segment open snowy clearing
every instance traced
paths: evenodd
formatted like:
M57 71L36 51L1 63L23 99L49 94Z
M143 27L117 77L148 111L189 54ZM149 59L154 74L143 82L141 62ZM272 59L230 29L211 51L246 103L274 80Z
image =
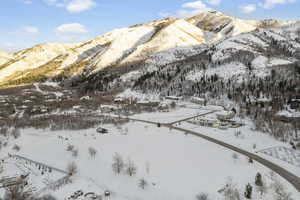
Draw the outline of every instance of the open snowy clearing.
M78 174L72 178L73 182L53 191L49 190L44 192L53 194L59 199L64 199L79 190L101 194L106 190L112 191L112 199L121 200L130 199L147 199L152 200L175 199L192 199L201 192L207 192L212 199L222 199L222 194L216 192L225 187L230 177L242 193L247 183L254 185L255 176L257 172L262 173L266 182L271 184L269 170L258 164L249 164L247 158L240 155L233 159L233 152L224 148L193 136L185 135L180 132L137 122L131 122L121 126L106 125L102 127L109 129L109 134L101 135L93 129L81 131L55 131L28 129L22 131L22 136L13 142L21 147L19 152L12 151L13 143L9 144L7 148L2 150L1 157L5 157L8 152L17 154L60 169L65 170L68 163L74 161L78 166ZM123 156L125 163L129 157L137 167L137 173L133 178L123 173L117 176L112 170L113 154L118 153ZM143 190L137 186L140 178L145 178L149 185ZM73 145L78 152L78 156L73 156L71 152L66 151L69 145ZM294 193L294 198L298 198L297 193L289 184L285 184L288 190ZM88 150L92 146L97 152L94 158L90 156ZM271 193L263 197L266 200L273 200ZM256 192L254 199L259 199ZM281 181L286 182L280 178Z
M205 114L210 112L212 111L223 110L223 108L219 106L210 106L204 107L200 105L195 104L186 102L180 102L179 107L169 112L144 113L138 114L129 117L135 119L147 120L155 122L164 123L171 123L175 121L184 119L199 115ZM168 102L168 100L164 102Z

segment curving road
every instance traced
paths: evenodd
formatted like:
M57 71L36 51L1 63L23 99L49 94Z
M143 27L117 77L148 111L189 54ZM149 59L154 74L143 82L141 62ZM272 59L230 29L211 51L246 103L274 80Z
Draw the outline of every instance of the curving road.
M259 156L258 155L244 150L237 147L224 142L208 136L194 131L181 128L174 126L173 125L173 124L184 121L194 118L199 116L194 116L196 117L193 117L181 120L171 123L161 123L145 120L138 119L128 118L127 119L140 122L157 125L160 124L161 127L165 127L174 129L185 133L190 134L214 143L241 154L250 158L254 160L268 168L272 170L282 177L295 187L298 192L300 192L300 177L297 176L293 174L287 170L272 162ZM208 114L212 113L215 111L213 111L209 113L205 113ZM206 114L202 114L201 116L205 115Z

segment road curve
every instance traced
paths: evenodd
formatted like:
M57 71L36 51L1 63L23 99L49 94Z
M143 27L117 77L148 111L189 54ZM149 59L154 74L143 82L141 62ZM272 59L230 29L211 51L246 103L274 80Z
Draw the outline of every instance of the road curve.
M254 160L268 168L272 170L285 179L296 188L297 191L300 192L300 177L299 177L295 175L283 168L261 157L256 154L246 151L234 146L218 140L210 137L203 134L177 127L171 126L168 127L170 128L187 133L214 143L222 146L226 148L246 156Z
M267 160L261 157L256 154L246 151L237 147L221 141L216 139L197 132L190 130L189 130L182 128L181 128L171 125L175 123L161 123L139 119L127 118L127 119L140 122L157 125L160 124L160 126L170 128L189 134L196 136L226 148L241 154L250 158L254 160L268 168L272 170L282 177L295 187L295 188L299 193L300 191L300 177L297 176L293 174L287 170L274 163ZM179 120L182 121L184 120Z

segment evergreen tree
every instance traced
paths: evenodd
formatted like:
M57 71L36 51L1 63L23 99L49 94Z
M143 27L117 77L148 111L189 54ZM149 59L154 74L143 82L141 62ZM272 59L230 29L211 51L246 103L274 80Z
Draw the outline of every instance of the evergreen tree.
M246 199L251 199L252 195L252 191L253 189L251 185L249 184L247 184L246 187L244 195Z
M261 187L263 186L262 175L259 173L258 172L255 178L255 185Z

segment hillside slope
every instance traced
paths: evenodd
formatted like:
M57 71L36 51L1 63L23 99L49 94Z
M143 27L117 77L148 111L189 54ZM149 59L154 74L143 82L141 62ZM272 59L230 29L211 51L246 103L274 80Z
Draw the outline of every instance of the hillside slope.
M11 59L12 59L12 55L9 54L3 51L0 51L0 65L1 65L7 62Z
M228 82L237 86L253 81L259 83L259 79L264 80L268 80L276 76L278 82L282 81L291 81L290 84L296 86L300 79L300 23L297 23L283 27L268 29L269 30L260 29L247 33L240 34L212 44L195 46L192 48L177 48L161 52L154 54L141 63L139 69L125 72L119 71L118 75L115 70L109 70L88 76L80 80L76 80L81 87L85 85L89 89L103 89L112 88L112 84L126 87L132 87L137 90L144 92L152 92L162 94L185 95L191 95L211 89L218 86L216 82L224 86ZM201 91L194 90L207 81L211 82L201 87ZM104 81L106 76L111 78L107 79L113 81ZM115 80L121 81L122 83L116 82ZM129 75L134 73L134 77ZM216 79L215 82L210 80Z
M251 51L254 57L253 51L268 51L263 40L256 44L256 43L262 36L256 36L255 33L264 30L268 31L277 26L280 31L285 29L284 25L293 23L275 20L267 20L259 21L243 20L228 16L219 12L211 11L206 13L202 13L189 19L177 19L169 18L165 19L114 30L108 33L83 43L75 44L66 44L50 43L38 45L28 49L15 53L12 59L7 59L0 61L0 86L3 87L31 83L39 81L44 81L50 78L57 80L70 80L74 83L74 78L85 78L96 77L98 73L102 73L113 68L116 70L121 70L123 74L139 68L144 70L143 66L148 66L148 70L152 70L151 65L155 67L178 61L183 60L198 54L204 49L211 52L210 48L217 48L213 55L207 55L213 63L222 62L244 50ZM206 67L212 66L212 63L208 63ZM282 36L287 40L291 37ZM264 39L269 42L270 37ZM293 62L293 59L287 58ZM117 73L114 77L118 77ZM251 33L248 35L244 33Z

